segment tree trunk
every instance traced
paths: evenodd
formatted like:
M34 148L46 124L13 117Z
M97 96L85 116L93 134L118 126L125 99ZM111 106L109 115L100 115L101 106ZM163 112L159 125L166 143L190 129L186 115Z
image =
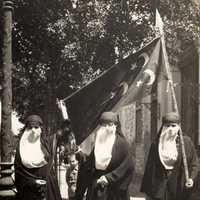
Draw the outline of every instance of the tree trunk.
M45 117L44 115L45 119L43 120L47 123L45 123L46 127L46 131L48 135L55 133L57 126L57 119L56 121L57 116L55 115L57 115L56 110L56 98L54 89L52 85L50 84L49 83L47 97L47 102L45 110Z

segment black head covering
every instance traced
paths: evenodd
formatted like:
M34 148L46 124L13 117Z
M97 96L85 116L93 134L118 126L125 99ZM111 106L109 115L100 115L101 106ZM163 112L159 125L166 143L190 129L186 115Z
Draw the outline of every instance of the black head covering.
M168 112L170 113L166 113L164 117L163 115L162 122L165 123L180 123L180 118L178 113L174 112Z
M40 116L38 115L30 115L30 117L29 115L25 121L26 126L39 126L43 125L43 122Z
M104 123L113 123L117 124L119 122L118 117L119 116L115 113L110 111L111 112L103 112L101 116L99 122L101 123L99 124Z

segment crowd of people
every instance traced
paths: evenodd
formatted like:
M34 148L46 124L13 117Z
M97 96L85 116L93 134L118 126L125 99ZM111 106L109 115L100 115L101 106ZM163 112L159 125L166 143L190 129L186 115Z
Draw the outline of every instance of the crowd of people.
M68 200L130 200L129 189L130 182L133 182L134 167L133 156L131 155L130 146L122 132L119 117L116 113L110 111L108 112L103 112L100 118L95 137L93 149L89 155L84 154L79 147L76 146L70 125L70 121L65 122L60 131L50 136L45 134L43 121L39 115L31 115L26 119L24 128L21 130L20 139L16 149L15 162L15 184L17 191L17 200L62 200L61 196L54 163L56 154L56 150L60 142L58 141L66 142L66 149L67 153L66 161L67 165L66 176L66 180L68 187ZM148 156L141 186L141 190L150 200L188 200L196 183L199 170L199 162L195 147L189 136L184 135L181 139L181 135L180 119L177 113L172 112L166 114L163 118L161 127L155 140L151 145ZM189 178L185 177L185 172L184 157L186 156ZM185 154L183 156L183 143L184 145Z

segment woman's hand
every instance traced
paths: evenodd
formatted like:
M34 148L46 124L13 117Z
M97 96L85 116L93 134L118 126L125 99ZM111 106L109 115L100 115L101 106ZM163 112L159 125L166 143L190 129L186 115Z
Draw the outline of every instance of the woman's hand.
M189 178L186 183L185 185L187 189L188 187L188 189L193 187L194 184L193 179Z
M105 176L101 176L98 180L97 178L97 184L101 185L102 188L103 186L103 188L108 185L108 181L106 177Z

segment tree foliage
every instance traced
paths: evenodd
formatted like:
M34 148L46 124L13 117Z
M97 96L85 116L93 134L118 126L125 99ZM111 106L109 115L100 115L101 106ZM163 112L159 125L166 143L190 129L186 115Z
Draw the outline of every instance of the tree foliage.
M117 59L121 59L125 53L135 50L151 40L155 36L154 23L154 17L152 5L152 1L140 0L37 0L33 1L25 0L15 0L13 38L13 59L14 63L13 76L13 106L22 118L29 113L34 112L40 113L46 120L48 127L52 127L56 124L55 120L56 112L56 97L61 98L65 97L89 82L110 66L115 63ZM165 24L165 30L170 56L172 57L175 50L177 57L183 48L199 35L199 10L195 8L192 3L186 0L182 0L176 1L169 0L165 1L161 1L159 7L161 15ZM179 43L178 49L173 47Z
M176 1L168 0L166 1L162 0L160 4L160 11L162 14L163 19L165 26L165 30L166 40L168 47L168 51L171 63L176 65L175 61L179 60L181 55L187 47L192 45L200 36L200 7L193 3L193 1L183 0Z

